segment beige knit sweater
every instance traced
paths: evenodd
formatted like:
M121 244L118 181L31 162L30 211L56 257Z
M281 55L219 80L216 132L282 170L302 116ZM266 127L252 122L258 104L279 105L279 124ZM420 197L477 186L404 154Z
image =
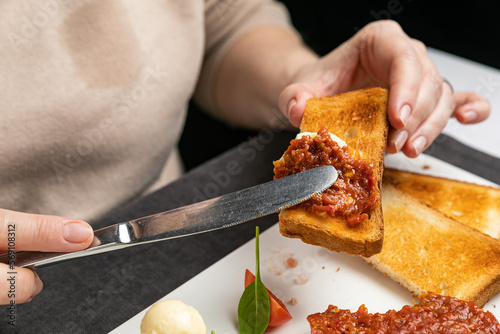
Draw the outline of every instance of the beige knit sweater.
M211 89L218 64L224 53L238 37L254 27L265 24L289 25L287 15L282 6L267 0L78 0L2 0L0 7L0 208L92 220L101 216L113 208L141 195L154 185L162 185L161 175L167 160L180 135L184 120L187 102L196 90L200 102L209 109L213 109Z

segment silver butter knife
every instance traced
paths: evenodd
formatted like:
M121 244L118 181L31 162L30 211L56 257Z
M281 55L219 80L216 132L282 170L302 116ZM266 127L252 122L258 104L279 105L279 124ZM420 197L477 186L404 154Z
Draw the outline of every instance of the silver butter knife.
M43 267L59 262L115 250L136 245L160 241L214 230L232 226L279 211L302 202L327 189L337 180L338 172L331 166L325 166L316 168L208 200L168 211L114 225L94 231L94 239L91 245L85 250L70 253L25 251L15 253L15 257L10 256L10 261L14 260L14 265L20 267ZM0 255L0 263L9 263L9 254Z

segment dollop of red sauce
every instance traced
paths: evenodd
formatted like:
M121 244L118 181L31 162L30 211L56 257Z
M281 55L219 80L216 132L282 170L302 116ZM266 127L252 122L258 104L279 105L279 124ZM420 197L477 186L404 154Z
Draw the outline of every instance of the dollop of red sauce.
M332 165L339 173L338 179L331 187L322 193L299 205L305 207L306 211L325 216L343 216L351 226L355 226L368 219L368 212L374 209L380 201L380 196L375 190L374 165L353 157L348 146L340 147L330 136L327 129L323 127L315 137L306 135L299 139L292 140L282 159L274 162L274 179L280 178L321 166Z
M348 310L340 310L335 306L330 305L325 312L313 314L307 317L311 328L311 334L323 334L346 333L352 334L413 333L425 334L430 333L445 333L449 334L470 333L500 333L500 325L496 318L489 312L483 310L473 303L460 300L455 298L443 296L432 293L428 293L419 297L420 303L413 306L406 305L399 311L391 310L383 314L377 313L371 315L363 304L357 311L352 313Z

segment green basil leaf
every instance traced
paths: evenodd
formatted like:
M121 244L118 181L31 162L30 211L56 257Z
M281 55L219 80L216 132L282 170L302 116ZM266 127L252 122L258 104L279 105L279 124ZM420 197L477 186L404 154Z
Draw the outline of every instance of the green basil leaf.
M260 275L259 254L259 230L256 226L256 270L255 281L246 288L240 300L238 307L238 321L240 334L262 334L268 326L270 318L270 309L269 296L265 287L261 281Z

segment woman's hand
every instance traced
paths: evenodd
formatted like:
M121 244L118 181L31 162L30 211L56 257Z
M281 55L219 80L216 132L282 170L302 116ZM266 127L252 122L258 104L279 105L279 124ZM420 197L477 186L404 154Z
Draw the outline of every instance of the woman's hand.
M395 153L401 150L409 157L415 157L425 150L443 129L451 116L455 116L461 123L470 124L482 121L488 117L490 110L489 102L478 94L470 92L461 92L453 93L451 86L443 80L435 66L428 56L424 44L407 36L398 24L392 21L379 21L368 25L349 40L321 59L303 66L292 78L291 83L281 93L279 99L279 108L289 119L294 126L299 126L304 111L305 103L308 98L335 94L370 86L379 86L389 88L388 117L391 125L387 149L388 153Z
M35 215L0 209L0 252L7 253L16 250L70 252L87 248L93 240L93 231L89 224L82 221L54 216ZM43 284L37 274L31 269L15 267L15 257L12 257L12 267L6 264L0 264L0 304L20 303L29 302L42 290Z

